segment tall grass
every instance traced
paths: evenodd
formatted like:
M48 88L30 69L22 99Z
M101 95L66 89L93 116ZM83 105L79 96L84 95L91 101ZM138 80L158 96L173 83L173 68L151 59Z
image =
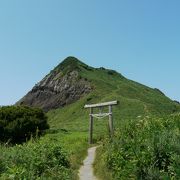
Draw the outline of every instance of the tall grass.
M108 177L106 176L107 179L143 179L141 180L150 179L178 179L180 176L180 115L174 115L169 117L159 118L152 118L148 117L142 118L138 118L135 120L131 120L122 122L121 126L116 132L114 139L105 141L103 147L99 151L99 156L96 161L95 165L96 173L104 179L104 174L107 174L103 169L110 172ZM101 158L101 162L99 161Z
M7 147L4 145L0 145L0 179L25 179L29 180L38 179L53 179L66 180L71 179L69 180L77 179L77 173L80 165L82 161L86 155L87 146L87 142L86 138L83 134L73 133L66 133L60 132L55 134L48 134L44 137L38 140L32 140L28 142L21 145L16 145L12 147Z

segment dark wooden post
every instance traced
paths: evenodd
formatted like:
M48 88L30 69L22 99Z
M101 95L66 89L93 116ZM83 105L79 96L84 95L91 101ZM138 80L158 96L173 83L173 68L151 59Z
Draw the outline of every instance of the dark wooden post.
M89 144L92 144L93 142L93 115L92 117L93 112L93 108L91 106L90 111L90 115L89 128Z
M110 105L109 108L109 125L110 135L113 136L113 122L112 109L112 105Z

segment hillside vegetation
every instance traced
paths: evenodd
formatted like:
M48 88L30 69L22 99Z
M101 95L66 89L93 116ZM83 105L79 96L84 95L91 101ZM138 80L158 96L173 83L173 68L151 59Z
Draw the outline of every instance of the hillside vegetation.
M133 81L127 79L123 76L115 71L102 68L94 68L87 65L83 63L77 59L73 57L68 57L53 70L41 81L36 85L33 88L25 97L17 103L22 104L33 106L38 106L47 110L44 104L49 104L48 111L51 106L50 110L55 109L66 107L70 104L75 103L71 106L78 106L79 102L78 99L81 102L83 96L87 98L83 102L81 109L85 103L93 103L115 99L119 100L118 113L121 114L121 117L135 117L139 115L146 114L157 114L157 115L174 113L180 110L180 104L177 103L171 100L167 97L158 89L153 89Z
M19 143L25 142L26 140L30 139L31 136L35 136L36 134L38 136L42 134L44 130L48 129L50 127L49 126L47 122L47 117L44 112L40 109L38 108L34 108L19 106L8 106L4 107L0 107L0 142Z
M36 106L40 107L47 111L48 123L51 127L41 139L32 139L29 142L11 147L2 144L0 150L1 157L0 162L0 177L22 179L26 177L28 179L49 179L77 179L78 170L85 156L88 145L89 111L84 109L84 105L94 103L116 100L120 103L113 108L115 135L113 139L109 138L108 131L108 123L107 118L94 121L94 131L93 142L101 145L97 153L95 168L97 176L104 180L119 179L153 179L172 178L177 179L180 171L180 145L179 141L180 137L180 117L178 114L180 111L180 105L167 97L159 90L151 88L128 79L115 71L103 68L94 68L85 64L73 57L68 57L54 69L23 98L17 104ZM103 111L107 111L106 107ZM47 159L51 156L51 160Z
M156 179L154 180L167 179L179 179L180 175L180 115L178 114L159 118L155 117L143 117L130 120L122 121L120 126L116 130L115 135L113 139L109 139L103 140L102 146L98 150L96 158L95 166L96 174L104 180L118 179L123 180L130 179L147 180Z
M90 82L93 90L87 95L82 97L82 98L71 104L58 109L52 110L48 112L49 121L51 124L51 128L57 128L57 126L71 131L88 131L88 126L89 112L83 108L85 104L89 104L114 100L118 100L120 104L113 109L113 113L115 118L115 126L118 127L122 119L127 118L135 118L138 116L144 116L151 115L162 116L174 113L180 111L180 105L171 100L167 97L160 91L156 89L153 89L133 81L127 79L120 74L112 70L108 70L103 68L93 68L88 66L76 59L71 57L67 59L55 69L57 71L58 67L64 73L68 73L75 69L78 70L79 75L79 79L85 79ZM95 122L97 126L106 128L104 121L98 121L97 123ZM103 131L104 133L104 128L98 128L96 128L98 132Z

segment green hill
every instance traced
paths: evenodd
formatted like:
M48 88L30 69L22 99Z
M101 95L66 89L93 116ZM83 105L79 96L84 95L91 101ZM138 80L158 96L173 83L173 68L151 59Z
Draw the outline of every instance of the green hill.
M82 79L90 83L91 87L91 91L87 94L83 95L81 98L70 104L55 110L50 110L48 113L52 127L56 128L58 127L73 131L74 130L83 131L87 131L88 127L88 112L83 108L85 104L89 104L93 103L109 101L114 100L118 100L119 104L114 109L114 115L116 124L120 123L120 120L125 118L134 118L138 116L143 116L154 115L158 116L172 114L172 113L180 111L180 105L167 97L159 90L150 88L146 86L133 81L126 78L119 73L115 71L103 68L96 68L90 67L86 65L77 59L73 57L68 57L58 66L50 73L57 71L62 73L67 74L75 70L78 72L78 79ZM102 121L98 121L97 126L101 127L103 123Z
M116 71L103 68L94 68L87 65L74 57L68 57L56 67L44 78L40 82L34 86L32 90L17 103L25 105L36 106L43 108L48 114L51 130L57 132L62 130L72 132L84 132L88 136L89 114L88 110L84 109L84 105L87 104L117 100L119 101L119 104L113 108L114 123L115 128L121 127L122 120L127 120L139 117L154 116L159 117L172 114L173 113L180 112L180 105L164 95L161 91L156 88L154 89L128 79ZM98 120L94 122L94 130L95 136L100 137L105 134L107 134L107 118L102 120Z
M132 117L140 115L149 114L168 114L176 112L180 110L180 106L178 103L171 100L167 97L159 90L150 88L146 86L133 81L126 78L119 73L115 71L103 68L96 68L90 67L77 59L73 57L68 57L61 63L36 85L33 88L27 95L18 102L20 104L24 104L32 106L39 106L47 110L56 109L60 107L64 107L69 104L75 103L73 106L83 101L84 104L89 103L94 103L102 101L106 101L115 99L119 100L120 103L118 107L118 111L121 117L131 116Z

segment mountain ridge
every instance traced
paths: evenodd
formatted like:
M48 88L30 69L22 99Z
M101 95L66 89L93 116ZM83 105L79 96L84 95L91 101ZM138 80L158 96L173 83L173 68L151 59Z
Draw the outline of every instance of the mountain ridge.
M39 83L35 85L31 91L20 100L17 104L33 106L37 106L42 108L47 111L54 109L61 108L67 105L74 103L82 98L87 96L88 103L95 103L101 101L105 101L114 99L118 99L122 105L121 109L125 108L125 114L129 114L128 110L129 111L138 111L137 116L140 112L145 113L172 113L180 110L180 106L169 98L165 96L163 92L156 88L154 89L126 78L122 75L114 70L106 69L102 67L96 68L89 66L82 62L78 59L73 56L68 57L57 66L46 76Z

